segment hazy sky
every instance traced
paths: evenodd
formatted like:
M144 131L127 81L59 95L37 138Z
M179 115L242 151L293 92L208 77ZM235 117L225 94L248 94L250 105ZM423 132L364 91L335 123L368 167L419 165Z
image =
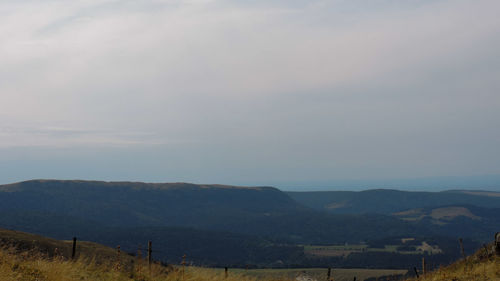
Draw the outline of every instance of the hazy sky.
M64 178L241 184L265 184L321 182L344 179L369 180L500 174L500 0L252 0L71 0L1 0L0 5L0 183L37 178Z

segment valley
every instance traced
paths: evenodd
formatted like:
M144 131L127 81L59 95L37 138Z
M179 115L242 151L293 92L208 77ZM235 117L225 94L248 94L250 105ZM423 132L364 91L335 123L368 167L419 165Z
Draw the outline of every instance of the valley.
M424 256L433 264L447 264L461 256L457 238L463 238L466 253L471 253L492 237L500 223L495 206L500 198L487 193L448 192L420 193L380 190L340 193L334 192L318 197L313 193L287 193L271 187L244 187L179 183L156 184L125 182L35 180L0 186L0 228L29 232L64 240L75 236L82 240L92 241L113 247L120 245L124 252L135 253L149 241L153 241L155 259L176 264L184 254L193 265L244 268L286 268L319 267L393 269L408 270ZM345 209L334 211L320 207L339 203ZM416 197L428 198L408 204L403 198Z

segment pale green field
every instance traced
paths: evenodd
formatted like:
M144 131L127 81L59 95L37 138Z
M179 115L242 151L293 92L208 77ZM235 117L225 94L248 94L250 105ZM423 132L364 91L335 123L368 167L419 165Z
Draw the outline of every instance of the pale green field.
M397 250L398 246L396 245L385 245L385 247L383 248L368 248L367 251L378 252L398 252Z
M326 246L320 245L303 245L305 251L310 250L361 250L367 248L367 245L358 245L352 244L354 245L324 245Z
M354 245L303 245L304 249L304 254L312 256L325 257L346 256L352 253L367 252L391 252L405 254L418 254L422 252L417 251L397 251L398 245L387 245L383 248L368 248L367 245L358 245L352 244Z
M251 269L247 270L243 269L229 269L229 276L233 275L242 275L252 277L266 279L278 279L282 280L286 279L293 280L301 274L305 274L318 280L326 280L328 270L325 268L299 268L295 269ZM356 280L364 280L368 278L392 275L406 274L408 270L396 270L374 269L332 269L332 276L335 281L352 281L356 276ZM222 271L225 269L216 269Z

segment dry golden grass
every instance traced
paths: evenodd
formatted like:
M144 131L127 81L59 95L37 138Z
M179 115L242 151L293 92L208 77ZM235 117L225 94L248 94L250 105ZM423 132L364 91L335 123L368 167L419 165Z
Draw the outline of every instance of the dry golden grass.
M224 273L209 269L186 267L184 271L180 266L176 268L153 264L150 268L144 260L137 259L131 268L126 268L121 265L119 261L106 263L97 263L93 260L82 258L73 261L58 257L49 258L33 251L20 253L13 248L0 250L0 281L77 281L88 280L139 281L213 281L221 280L234 281L257 281L255 278L232 273L226 278L224 278ZM285 281L285 279L266 279L269 281Z
M420 280L421 281L489 281L500 280L500 257L486 257L480 258L477 256L468 257L467 261L460 261L448 266L422 276L418 279L409 279L412 281Z

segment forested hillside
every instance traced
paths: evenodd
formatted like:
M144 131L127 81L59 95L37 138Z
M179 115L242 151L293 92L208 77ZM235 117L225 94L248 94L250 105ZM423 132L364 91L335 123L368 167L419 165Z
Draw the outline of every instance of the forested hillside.
M389 264L399 268L416 262L424 252L399 250L408 246L399 242L382 245L387 248L382 251L372 249L360 250L373 241L389 239L400 241L410 237L426 243L436 237L440 237L436 246L446 250L434 253L428 258L440 262L448 262L459 256L459 251L447 245L455 245L458 237L469 239L466 246L474 248L490 238L499 222L494 209L471 206L414 209L388 215L373 213L337 214L303 205L282 191L271 187L240 187L217 185L200 185L181 183L156 184L121 182L36 180L0 186L0 227L40 234L60 239L69 239L73 236L111 246L121 245L125 251L133 252L150 240L154 240L158 258L167 261L176 261L185 253L197 264L211 265L296 266L304 265L311 266L366 266L385 267ZM357 250L339 249L332 252L312 252L306 249L328 245L345 245L357 245Z
M417 231L426 234L428 230L415 228L412 224L398 219L380 215L331 215L303 206L292 199L285 193L270 187L238 187L214 185L199 185L179 183L163 184L39 180L0 186L0 211L10 215L1 217L2 225L14 228L31 227L33 231L54 235L53 227L56 232L64 231L66 223L76 228L91 229L96 227L79 227L83 225L103 225L107 227L180 226L265 236L276 240L297 243L333 243L356 242L364 239L389 235L401 235ZM387 229L384 233L378 232L378 228ZM31 220L33 224L24 223Z

